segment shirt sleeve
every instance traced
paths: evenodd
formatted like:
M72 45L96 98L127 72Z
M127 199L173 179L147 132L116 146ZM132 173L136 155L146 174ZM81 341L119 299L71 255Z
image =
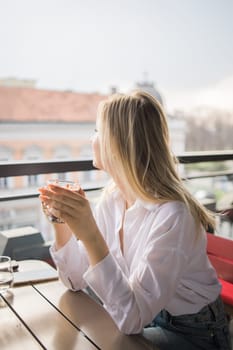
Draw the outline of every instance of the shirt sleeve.
M189 229L192 230L190 223L186 216L181 213L176 213L165 219L159 227L155 226L150 235L147 246L139 260L137 267L133 269L128 277L123 272L111 252L100 262L94 266L89 268L83 277L86 281L102 301L105 307L121 331L126 334L139 333L148 324L149 324L159 311L165 307L176 290L181 275L185 268L188 258L185 252L184 246L187 242L182 243L182 234Z
M74 291L86 288L87 284L83 276L89 266L89 262L86 250L82 242L76 239L76 238L73 234L68 242L61 248L57 251L54 243L50 248L50 252L59 273L59 277L66 287ZM99 201L94 205L91 208L97 224L100 228L101 232L105 232L105 222L103 218L103 211Z
M84 247L81 241L79 241L73 236L71 236L70 240L61 248L58 250L55 249L55 243L50 248L50 252L53 259L57 268L60 278L66 287L72 290L78 290L86 288L86 283L83 277L84 272L88 269L89 265L88 258Z

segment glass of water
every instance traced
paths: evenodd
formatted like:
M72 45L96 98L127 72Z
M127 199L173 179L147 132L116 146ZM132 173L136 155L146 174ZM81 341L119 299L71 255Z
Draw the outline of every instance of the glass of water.
M79 191L80 187L79 183L78 182L62 180L57 179L47 180L47 185L52 184L63 187L69 189L73 191ZM63 223L65 222L61 219L57 217L50 212L51 209L43 203L42 202L42 206L43 210L47 217L50 222L57 223Z
M10 289L13 283L13 271L11 259L9 256L0 256L0 294L7 291Z

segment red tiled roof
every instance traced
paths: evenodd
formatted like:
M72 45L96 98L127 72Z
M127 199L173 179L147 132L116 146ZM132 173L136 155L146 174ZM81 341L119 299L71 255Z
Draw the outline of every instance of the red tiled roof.
M106 98L106 96L95 93L82 93L58 91L42 90L32 88L14 87L0 87L0 121L17 121L21 122L30 121L36 121L40 122L47 121L63 121L67 122L82 121L96 121L96 115L97 107L100 101Z

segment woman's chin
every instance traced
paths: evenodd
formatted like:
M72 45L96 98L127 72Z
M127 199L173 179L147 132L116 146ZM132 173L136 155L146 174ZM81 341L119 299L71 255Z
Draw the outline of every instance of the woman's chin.
M94 159L92 163L94 167L100 170L101 170L101 168L95 160Z

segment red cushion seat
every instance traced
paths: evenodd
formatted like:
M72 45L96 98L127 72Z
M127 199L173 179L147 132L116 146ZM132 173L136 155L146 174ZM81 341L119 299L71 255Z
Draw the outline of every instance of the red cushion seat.
M219 280L222 285L221 296L224 303L233 306L233 240L226 238L214 235L214 234L207 233L207 252L209 259L214 267L217 273Z

